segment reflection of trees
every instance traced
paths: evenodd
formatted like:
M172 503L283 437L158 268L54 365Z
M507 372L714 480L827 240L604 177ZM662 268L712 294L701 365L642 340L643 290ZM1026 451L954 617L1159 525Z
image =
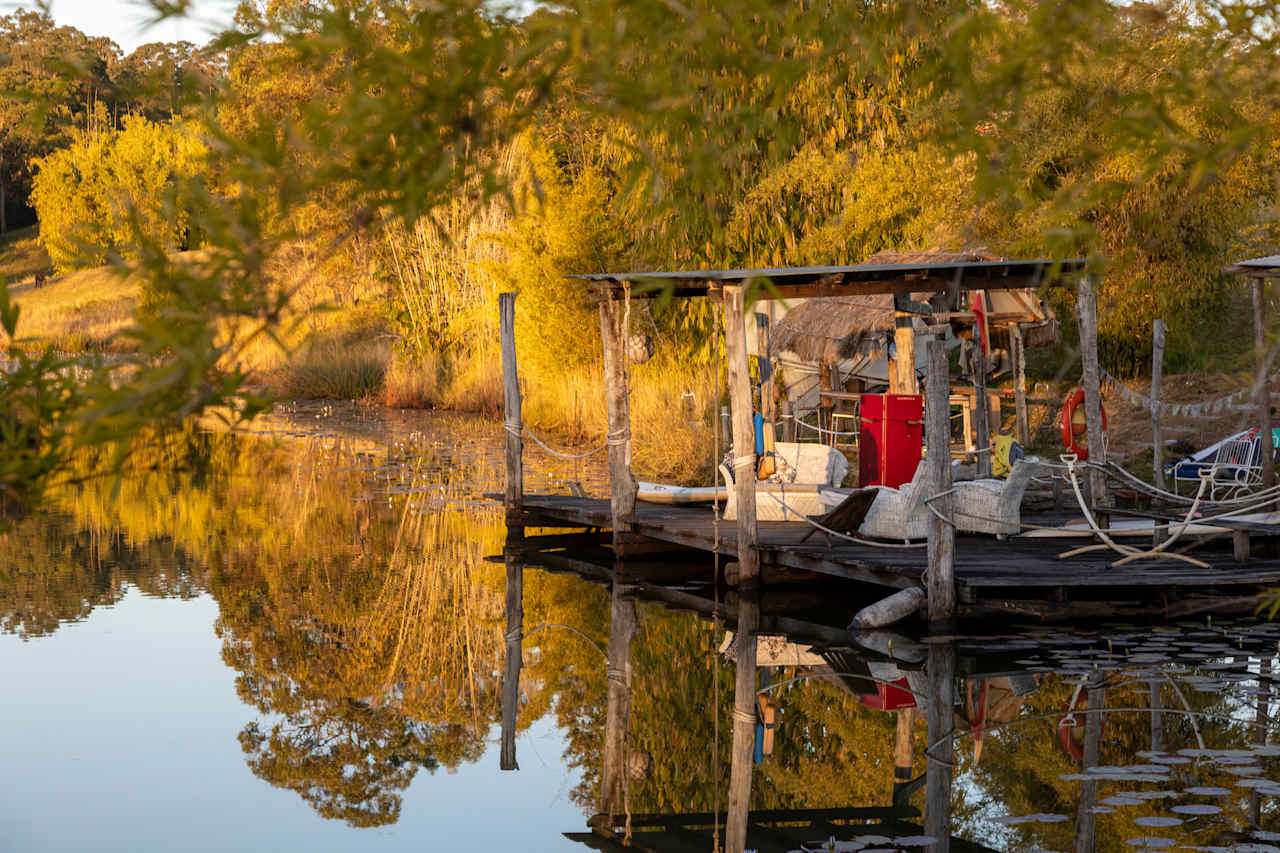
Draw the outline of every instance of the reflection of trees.
M184 567L189 561L169 540L150 540L136 543L81 526L74 518L63 514L33 515L10 523L0 534L0 631L32 637L53 633L61 623L83 619L97 606L117 603L130 583L149 595L189 597L198 593L198 582Z
M308 703L302 712L288 715L265 731L257 722L250 722L238 736L254 773L272 785L296 792L324 817L342 819L355 826L377 826L397 821L401 802L399 792L406 789L420 766L432 771L439 765L433 753L437 732L429 725L416 722L397 711L346 698ZM475 760L480 750L475 750L466 760Z
M420 460L417 467L393 472L402 482L394 501L356 499L374 490L366 478L389 471L348 447L317 441L285 444L189 431L168 436L133 457L141 471L116 483L90 478L53 496L64 515L25 518L0 540L0 555L14 555L0 570L0 616L9 630L46 631L120 596L127 579L148 591L187 594L206 588L218 602L224 661L237 672L237 692L264 717L247 725L239 738L253 772L271 784L294 790L322 814L367 827L397 820L402 792L417 772L477 760L499 708L503 572L482 557L501 550L504 529L499 509L465 509L461 488L492 489L491 472L468 470L463 459ZM191 575L172 566L204 566Z

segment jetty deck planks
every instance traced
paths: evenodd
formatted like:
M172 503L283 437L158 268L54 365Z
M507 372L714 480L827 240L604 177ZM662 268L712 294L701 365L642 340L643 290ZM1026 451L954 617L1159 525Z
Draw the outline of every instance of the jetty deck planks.
M1246 565L1236 562L1230 537L1201 546L1193 554L1212 565L1207 570L1173 559L1143 560L1117 567L1111 565L1119 556L1105 549L1063 560L1057 555L1082 544L1082 539L996 539L988 536L956 534L955 573L957 586L964 598L1015 595L1017 587L1041 598L1056 590L1069 590L1104 597L1123 588L1147 588L1150 595L1215 590L1238 597L1247 586L1280 585L1280 559L1252 557ZM802 541L810 527L796 523L760 522L758 549L763 563L840 577L884 587L903 588L920 584L927 561L926 548L885 548L841 542ZM710 508L657 505L638 502L631 527L633 534L706 552L717 551L731 560L737 557L736 523L716 520ZM569 496L524 495L525 525L610 529L612 523L609 501ZM1028 522L1061 523L1060 514L1028 517ZM1270 531L1255 531L1265 537Z

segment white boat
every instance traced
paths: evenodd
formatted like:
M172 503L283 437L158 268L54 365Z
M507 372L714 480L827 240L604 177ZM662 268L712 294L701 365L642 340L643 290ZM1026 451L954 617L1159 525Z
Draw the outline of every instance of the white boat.
M711 503L717 501L723 502L727 500L728 494L727 489L721 486L685 487L653 482L639 481L638 486L637 499L650 503L674 505Z

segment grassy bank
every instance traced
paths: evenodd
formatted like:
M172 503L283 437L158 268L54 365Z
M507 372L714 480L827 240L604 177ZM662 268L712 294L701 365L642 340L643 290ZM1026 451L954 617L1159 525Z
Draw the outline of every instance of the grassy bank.
M347 399L402 408L433 408L484 413L496 419L502 412L502 378L497 341L477 332L470 345L448 358L428 351L412 359L403 354L392 320L391 296L371 282L337 300L326 290L300 294L292 317L286 319L278 342L262 338L241 355L238 366L248 371L254 383L285 399ZM715 371L686 353L661 350L650 363L634 366L632 412L636 470L640 475L693 482L710 481L718 377ZM56 277L37 288L31 278L9 287L21 309L18 345L34 350L49 346L65 352L128 352L133 342L123 334L131 323L142 295L141 285L104 266ZM571 449L602 443L607 429L603 404L603 379L598 364L588 362L547 373L527 364L523 372L525 422L550 444ZM7 245L0 259L11 269L30 262L32 235ZM536 343L521 342L522 351Z
M38 239L38 227L32 226L27 228L12 230L0 238L0 276L11 284L20 284L33 279L38 274L48 271L51 267L50 258Z
M109 267L99 267L51 279L37 287L33 278L9 288L20 311L17 343L25 348L38 349L48 346L67 352L117 352L131 350L132 344L120 334L130 325L141 294L139 283L123 278Z

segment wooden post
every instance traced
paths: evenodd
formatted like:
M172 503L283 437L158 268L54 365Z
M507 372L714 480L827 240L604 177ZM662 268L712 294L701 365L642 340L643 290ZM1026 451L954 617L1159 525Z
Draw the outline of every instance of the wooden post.
M976 472L979 479L992 477L990 408L986 388L986 371L985 356L979 343L975 341L975 345L972 350L972 380L974 392L974 420L976 435L975 449L976 457ZM980 332L975 329L975 339Z
M925 834L934 837L935 843L927 849L939 853L949 853L951 836L951 798L954 762L954 698L955 648L950 642L929 643L926 665L926 671L929 687L928 706L926 710L928 747L926 753Z
M602 775L602 798L601 811L611 817L624 811L627 765L627 738L631 689L631 647L637 628L637 616L634 601L624 595L623 585L615 578L612 584L611 618L608 650L606 723Z
M930 336L926 343L928 363L925 387L925 424L926 456L923 464L927 464L929 476L926 481L932 495L951 490L950 439L949 372L944 344L937 336ZM926 578L928 597L928 617L932 625L945 625L954 618L956 598L953 570L954 546L954 526L947 521L952 518L952 499L950 495L936 499L932 503L938 514L931 513L928 537L928 567Z
M1254 321L1254 342L1258 360L1255 383L1255 390L1258 409L1258 421L1260 428L1260 460L1262 471L1262 487L1265 491L1275 485L1274 454L1272 447L1272 433L1266 358L1267 348L1265 333L1265 279L1257 276L1253 281L1252 293Z
M1029 421L1026 400L1025 344L1021 324L1013 323L1010 327L1011 344L1014 370L1014 389L1016 432L1018 442L1025 447L1030 444Z
M1267 745L1270 716L1270 703L1272 660L1269 652L1262 655L1259 665L1259 693L1256 697L1254 743L1259 746ZM1250 824L1256 828L1261 828L1261 795L1257 789L1251 789L1249 816Z
M1251 555L1251 548L1250 535L1248 529L1237 529L1232 531L1233 555L1236 562L1241 564L1249 562Z
M758 540L758 529L756 513L756 463L752 400L745 336L743 287L739 285L725 285L722 302L726 342L726 352L733 433L733 466L737 511L737 546L741 583L748 584L759 576L759 555L755 547Z
M913 706L896 711L895 756L895 764L893 790L893 801L896 806L901 794L908 786L913 777L914 757L914 727L916 716L916 710Z
M1161 677L1148 678L1149 706L1151 712L1150 729L1150 749L1154 752L1164 752L1163 721L1163 704L1160 690L1163 682Z
M896 370L890 370L891 393L906 394L919 394L915 369L915 335L912 315L905 312L895 312L895 324L894 339L897 352Z
M611 490L611 509L614 547L617 553L621 553L623 535L629 528L628 521L634 512L637 490L637 484L630 470L631 456L629 362L627 348L628 333L625 301L606 297L600 304L600 317L602 336L608 422L608 456Z
M1101 420L1100 372L1097 347L1097 310L1096 295L1093 282L1089 276L1082 276L1077 285L1077 318L1079 323L1081 354L1083 365L1082 381L1085 400L1086 429L1089 447L1089 461L1100 465L1106 462L1106 451ZM1105 478L1100 469L1092 467L1088 469L1089 497L1094 508L1108 509L1111 505L1106 489ZM1099 523L1105 525L1110 521L1104 516Z
M834 404L831 398L823 398L820 393L816 413L818 427L822 430L834 431ZM837 390L833 376L838 370L834 365L823 364L819 366L818 386L820 392L826 390ZM835 442L835 436L827 432L818 432L818 443L824 443L833 446ZM889 373L891 377L894 372L891 364Z
M781 402L781 414L783 425L783 441L793 443L797 441L797 429L794 403L788 399Z
M507 292L499 294L501 356L503 369L506 482L504 499L508 521L514 520L520 515L523 491L522 438L522 401L518 377L515 335L515 306L516 292Z
M732 722L731 773L725 835L725 853L743 853L746 843L754 747L755 743L757 639L759 616L758 589L744 591L739 601L738 618L735 634L735 696Z
M1105 708L1106 694L1104 689L1096 685L1091 685L1087 692L1087 709L1082 766L1085 771L1099 764L1103 715L1101 711ZM1094 809L1097 785L1097 780L1087 779L1082 781L1075 825L1074 848L1075 853L1093 853L1095 846L1095 816Z
M1154 482L1156 487L1163 490L1165 486L1163 470L1163 461L1164 443L1162 431L1160 404L1166 327L1163 320L1156 318L1153 322L1153 344L1151 390L1151 403L1153 450Z
M519 683L522 660L523 616L523 563L518 549L523 537L523 528L509 525L507 545L505 549L506 579L506 631L505 635L506 661L505 672L502 684L502 704L500 770L518 770L515 741L519 704Z

